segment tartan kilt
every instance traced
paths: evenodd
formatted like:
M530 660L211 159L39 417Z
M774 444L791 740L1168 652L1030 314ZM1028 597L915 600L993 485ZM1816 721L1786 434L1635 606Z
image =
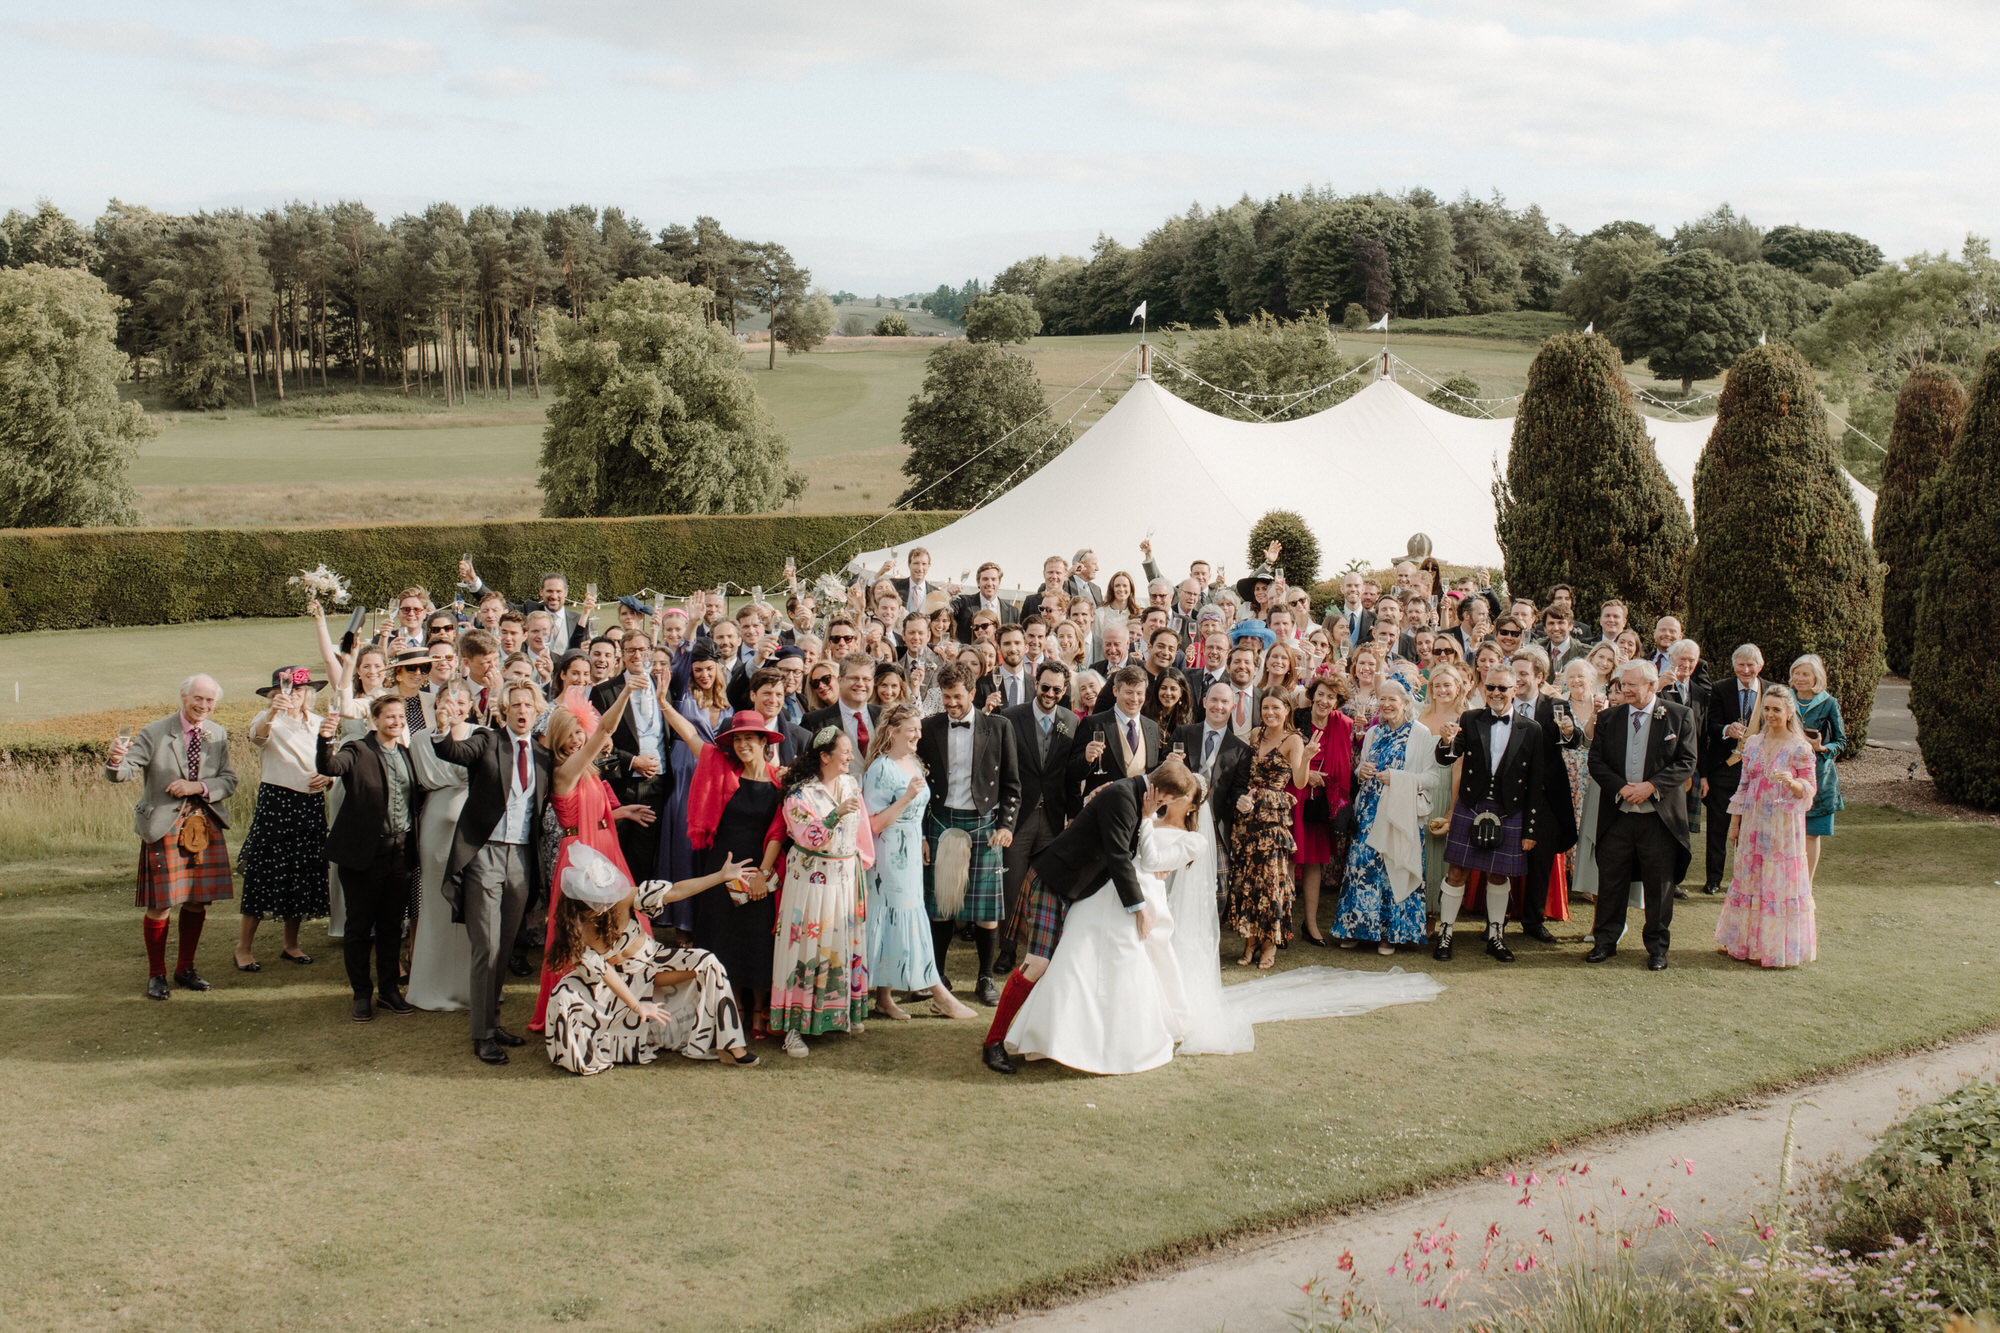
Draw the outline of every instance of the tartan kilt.
M1500 844L1489 850L1476 849L1471 842L1471 824L1475 813L1499 808L1498 801L1486 801L1474 806L1459 805L1453 811L1445 851L1445 861L1450 866L1479 871L1495 877L1515 878L1526 874L1526 855L1522 848L1525 811L1519 811L1502 819Z
M177 841L184 813L176 818L173 830L162 839L141 844L135 904L142 909L157 910L229 899L234 896L230 858L223 831L211 818L209 844L197 858L182 851Z
M1059 941L1069 903L1050 891L1031 873L1017 898L1016 905L1004 931L1008 939L1018 941L1025 937L1025 951L1028 956L1050 959Z
M997 818L992 812L982 817L973 811L951 809L938 804L928 805L924 818L924 836L935 854L938 837L952 827L966 831L972 843L966 890L962 904L952 919L963 924L1001 921L1004 911L1003 852L988 843L997 826ZM934 891L933 867L925 865L923 878L926 916L939 921Z

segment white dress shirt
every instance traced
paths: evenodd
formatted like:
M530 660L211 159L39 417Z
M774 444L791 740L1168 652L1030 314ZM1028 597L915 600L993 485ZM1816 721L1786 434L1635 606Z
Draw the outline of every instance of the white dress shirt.
M949 808L969 811L975 809L972 788L973 717L969 711L963 720L947 718L947 778L944 805Z
M1497 775L1507 745L1511 736L1511 729L1513 721L1513 711L1511 706L1506 713L1495 715L1488 733L1490 772Z
M489 841L504 844L527 844L530 840L530 822L535 774L532 736L516 736L511 729L503 728L500 732L503 748L502 759L506 766L508 799L506 808ZM524 748L527 752L527 782L521 783L521 765L517 753Z

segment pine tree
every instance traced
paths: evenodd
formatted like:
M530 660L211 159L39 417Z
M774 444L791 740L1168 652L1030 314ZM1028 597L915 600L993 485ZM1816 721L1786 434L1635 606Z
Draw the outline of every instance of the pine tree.
M1695 549L1689 564L1690 616L1686 628L1721 674L1735 646L1749 642L1761 648L1770 677L1783 683L1795 658L1813 652L1822 658L1844 719L1850 755L1864 745L1875 691L1881 675L1881 575L1833 437L1811 366L1788 345L1772 344L1747 351L1728 372L1718 415L1695 474Z
M1918 724L1922 757L1942 797L1992 810L2000 803L2000 649L1988 611L1993 590L2000 585L2000 348L1988 352L1951 452L1924 493L1923 504L1932 524L1923 550L1911 671L1910 705Z
M1684 566L1694 537L1685 506L1659 462L1612 343L1600 334L1565 334L1546 339L1533 362L1515 422L1505 478L1494 483L1498 539L1505 554L1507 583L1512 590L1540 600L1554 583L1571 584L1580 616L1592 616L1602 600L1625 600L1637 622L1680 610L1684 600Z
M1903 676L1909 672L1916 616L1915 603L1925 529L1920 503L1923 487L1944 463L1965 413L1968 397L1957 378L1939 366L1921 365L1909 375L1899 393L1873 519L1874 548L1885 567L1883 614L1886 659L1889 671Z

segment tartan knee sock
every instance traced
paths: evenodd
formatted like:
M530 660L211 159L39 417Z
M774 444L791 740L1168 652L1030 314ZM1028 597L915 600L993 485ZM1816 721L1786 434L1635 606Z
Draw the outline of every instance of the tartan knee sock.
M179 913L179 934L176 972L185 972L193 969L197 947L205 921L205 911L196 911L184 906ZM164 931L164 918L161 923Z
M995 1011L984 1045L991 1046L1002 1042L1016 1014L1035 985L1026 979L1021 969L1016 969L1009 977Z
M979 977L992 977L997 949L998 926L975 925L974 930L974 940L979 962Z
M149 966L149 976L166 976L165 947L168 924L167 917L154 918L145 915L142 919L142 929Z

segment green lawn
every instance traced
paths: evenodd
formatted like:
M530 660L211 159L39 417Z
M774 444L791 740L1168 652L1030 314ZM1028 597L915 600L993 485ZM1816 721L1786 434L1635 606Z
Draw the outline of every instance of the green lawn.
M284 664L304 664L323 676L311 621L302 616L290 619L249 619L174 625L0 634L0 723L37 721L74 714L157 705L162 716L176 705L179 682L197 671L214 675L224 688L226 702L243 701L253 689L269 684L271 671ZM344 624L336 615L335 632Z
M0 1073L12 1090L0 1164L11 1178L0 1300L13 1327L258 1329L333 1321L511 1330L582 1319L609 1328L841 1330L903 1326L1077 1286L1239 1229L1313 1215L1636 1119L1722 1101L1848 1062L2000 1022L1993 879L2000 832L1851 808L1822 865L1820 962L1771 974L1712 954L1713 900L1681 905L1674 969L1649 975L1631 948L1611 967L1585 969L1578 947L1523 947L1518 965L1395 959L1434 970L1449 987L1436 1002L1345 1019L1262 1026L1253 1055L1185 1059L1143 1076L1098 1080L1043 1066L1004 1080L978 1066L979 1027L929 1019L820 1043L812 1058L743 1071L674 1061L583 1080L557 1075L529 1048L497 1072L472 1061L461 1015L347 1023L339 963L314 925L304 939L319 964L240 977L225 961L232 918L221 908L201 950L214 993L146 1002L126 843L77 854L67 876L0 866L0 992L14 1021ZM533 988L514 983L505 1013L520 1025ZM1335 962L1372 969L1388 960L1338 953ZM1287 967L1331 957L1294 946Z

